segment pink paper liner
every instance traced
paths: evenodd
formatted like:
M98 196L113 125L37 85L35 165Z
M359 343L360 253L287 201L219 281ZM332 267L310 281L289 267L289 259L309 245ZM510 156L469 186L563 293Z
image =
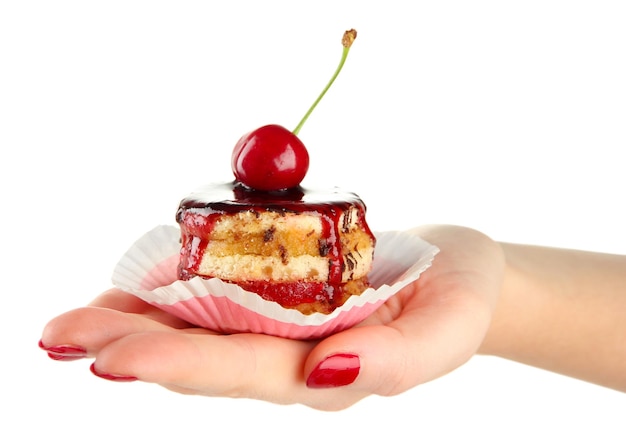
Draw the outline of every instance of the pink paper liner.
M317 314L305 315L296 310L284 308L236 285L215 278L207 279L196 277L188 281L177 280L176 270L179 257L179 229L172 226L157 226L134 243L116 265L113 275L114 285L141 298L147 302L194 325L227 334L242 332L260 333L296 339L310 339L323 337L358 324L378 309L386 300L408 284L416 280L432 263L439 249L416 236L405 232L394 231L376 233L377 242L373 267L369 277L372 287L360 295L350 297L343 306L328 314Z

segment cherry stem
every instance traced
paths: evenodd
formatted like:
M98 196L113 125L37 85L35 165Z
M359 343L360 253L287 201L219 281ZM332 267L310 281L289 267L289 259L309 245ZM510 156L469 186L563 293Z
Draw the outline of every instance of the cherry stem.
M352 29L345 32L342 39L343 50L340 62L336 70L328 83L321 93L303 117L292 133L297 135L309 116L334 82L341 70L347 58L351 46L355 39L357 34L356 30Z

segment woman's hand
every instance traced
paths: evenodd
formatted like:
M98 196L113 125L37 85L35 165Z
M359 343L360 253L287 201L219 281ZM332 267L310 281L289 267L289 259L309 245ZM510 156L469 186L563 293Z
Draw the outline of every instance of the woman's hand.
M87 307L76 309L61 315L49 322L42 335L41 345L53 359L66 360L88 357L96 358L91 369L98 376L112 380L154 382L179 393L212 396L255 398L281 404L301 403L322 410L343 409L372 394L387 396L397 394L447 373L463 364L475 354L486 335L501 288L504 269L504 257L500 246L484 235L471 229L452 226L425 226L413 231L441 249L431 267L416 281L391 298L375 313L359 325L318 341L299 341L257 334L222 335L192 326L145 303L136 297L115 289L105 292Z

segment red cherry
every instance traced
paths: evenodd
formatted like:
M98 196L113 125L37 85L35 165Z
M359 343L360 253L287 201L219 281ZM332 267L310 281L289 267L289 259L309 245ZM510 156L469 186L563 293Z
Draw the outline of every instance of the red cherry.
M351 46L357 35L356 30L350 29L344 33L342 40L343 51L339 65L327 85L293 131L278 125L268 125L257 129L243 136L234 147L231 160L231 167L237 181L252 189L263 191L275 191L296 188L306 175L309 165L309 156L306 148L297 135L308 117L333 83L343 66Z
M236 180L251 188L264 191L279 190L297 187L306 175L309 165L309 154L301 140L292 132L281 126L272 124L261 127L241 137L233 149L231 164Z

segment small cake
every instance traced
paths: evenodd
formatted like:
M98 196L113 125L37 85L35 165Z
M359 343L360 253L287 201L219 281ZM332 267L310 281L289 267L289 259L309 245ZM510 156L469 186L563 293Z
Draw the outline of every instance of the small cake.
M335 189L313 190L296 187L273 191L258 191L236 181L205 186L181 200L175 217L181 228L181 252L178 270L179 278L185 280L198 276L205 278L218 278L238 285L286 308L296 309L305 314L318 313L329 313L344 303L349 296L360 294L369 287L367 275L372 267L375 239L365 220L366 206L356 194Z
M297 135L310 113L336 78L356 36L356 30L345 31L342 41L343 50L340 65L327 86L293 131L276 124L265 125L243 135L232 150L231 167L235 178L234 182L206 186L181 201L176 215L181 231L181 250L178 275L181 280L188 280L196 276L219 279L232 283L289 309L295 309L305 314L330 312L344 304L348 297L361 294L369 285L367 276L372 266L375 240L365 220L365 205L357 195L334 189L324 191L305 189L299 186L309 168L309 152Z

